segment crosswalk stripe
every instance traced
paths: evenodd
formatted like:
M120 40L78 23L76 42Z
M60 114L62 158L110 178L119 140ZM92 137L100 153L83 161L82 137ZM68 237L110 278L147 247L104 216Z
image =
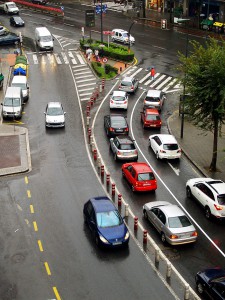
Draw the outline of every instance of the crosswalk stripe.
M141 72L143 68L140 68L129 77L134 77L136 75L140 72Z
M165 86L166 83L171 80L172 77L169 77L164 81L158 86L157 85L157 89L159 89L160 91L161 87Z
M92 92L88 92L90 93L80 93L80 96L83 96L92 95Z
M92 82L94 83L83 84L81 85L77 85L78 88L86 86L95 85L96 85L96 82Z
M161 91L165 92L172 86L173 86L177 79L175 78Z
M84 60L83 59L80 54L77 53L77 55L76 53L77 57L81 64L85 64Z
M166 78L166 75L165 74L161 75L155 82L152 82L154 83L150 85L151 88L156 86L165 76Z
M54 53L54 56L58 64L62 64L61 60L60 59L58 54L56 53Z
M150 78L150 73L147 74L147 75L140 80L139 79L139 83L141 83L145 81L149 76Z
M89 74L85 76L77 76L74 78L78 79L90 77L94 78L93 74Z
M90 91L90 88L86 88L88 89L79 89L79 92L88 91Z
M148 80L144 85L146 85L150 84L151 81L152 83L152 79ZM156 79L160 74L161 73L156 73L155 76Z
M48 53L47 52L47 57L49 61L51 64L55 63L54 56L52 54Z
M78 80L77 83L81 82L85 82L94 80L95 79L92 78L88 79Z
M63 52L61 52L61 54L65 63L65 64L69 64L69 60L67 58L66 54Z
M33 58L34 64L38 64L38 59L36 54L33 54Z

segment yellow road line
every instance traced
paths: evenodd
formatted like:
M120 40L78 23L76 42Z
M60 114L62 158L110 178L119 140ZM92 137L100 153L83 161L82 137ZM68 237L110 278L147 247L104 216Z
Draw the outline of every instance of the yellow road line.
M28 198L31 198L31 194L30 190L27 190L27 194Z
M61 298L58 292L56 287L53 287L53 290L55 294L55 296L57 300L61 300Z
M41 252L43 252L43 249L41 241L42 240L38 240L38 245Z
M51 272L49 266L47 262L44 263L46 270L47 274L50 275L51 275Z
M25 176L25 183L28 184L28 178L29 177Z
M135 66L138 62L138 61L136 57L134 57L134 62L135 60L134 64Z
M30 210L32 214L34 213L34 209L33 205L30 205Z
M38 227L36 221L34 221L33 224L34 230L37 231L38 231Z

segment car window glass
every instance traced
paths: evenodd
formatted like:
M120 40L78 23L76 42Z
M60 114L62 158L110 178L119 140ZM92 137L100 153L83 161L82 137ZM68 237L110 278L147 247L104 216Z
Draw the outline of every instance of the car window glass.
M158 136L157 136L154 138L157 144L160 145L161 145L161 142Z
M222 194L217 196L217 200L220 205L225 205L225 194Z
M120 145L118 141L119 140L114 140L114 143L117 148L120 149Z
M91 215L91 214L93 210L92 204L90 202L88 203L86 208L89 215Z
M146 101L153 102L159 102L160 101L159 97L146 96L145 100L146 98Z
M158 218L164 225L166 222L166 217L164 213L160 210L159 211Z
M139 173L138 176L138 181L153 180L155 179L154 174L151 172L147 173Z
M146 120L148 121L152 121L159 120L160 119L158 115L154 115L148 114L146 116Z
M121 145L120 149L123 150L134 150L135 148L133 144L121 144Z
M189 220L186 216L180 216L176 217L172 217L168 218L169 227L172 228L178 228L187 227L192 225Z
M133 169L133 167L132 166L128 166L127 169L130 173Z
M204 188L204 192L208 197L214 201L215 201L213 194L213 193L206 185Z
M133 169L132 168L131 174L134 179L136 176L136 171Z
M97 222L98 227L104 228L108 227L112 227L117 226L123 223L123 221L121 217L118 212L119 211L113 210L115 211L101 212L100 212L96 214Z
M163 149L166 150L170 150L170 151L174 150L178 150L179 146L178 148L178 144L163 144Z
M47 114L51 116L53 116L62 115L63 113L63 111L61 107L48 107Z
M158 216L159 211L158 208L154 208L150 211L152 211L154 215Z
M220 295L224 297L225 297L225 291L224 286L214 282L213 284L212 282L212 288L214 289L215 293Z
M126 127L126 120L123 118L118 119L120 118L114 118L112 119L111 120L111 126L114 127Z

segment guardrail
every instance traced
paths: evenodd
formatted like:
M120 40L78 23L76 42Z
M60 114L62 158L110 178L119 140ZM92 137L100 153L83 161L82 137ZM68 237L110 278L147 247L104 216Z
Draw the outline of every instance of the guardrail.
M23 6L34 9L34 10L43 12L52 14L54 15L63 17L64 15L64 11L60 8L51 7L37 4L35 4L28 2L20 0L14 0L14 2Z

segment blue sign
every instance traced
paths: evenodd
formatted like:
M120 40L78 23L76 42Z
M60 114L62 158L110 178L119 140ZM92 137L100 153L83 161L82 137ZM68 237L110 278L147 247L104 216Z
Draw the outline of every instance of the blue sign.
M101 5L96 5L96 11L95 9L96 14L101 14ZM102 13L106 13L107 11L107 4L103 4L102 7Z
M64 11L64 6L61 6L61 10Z

